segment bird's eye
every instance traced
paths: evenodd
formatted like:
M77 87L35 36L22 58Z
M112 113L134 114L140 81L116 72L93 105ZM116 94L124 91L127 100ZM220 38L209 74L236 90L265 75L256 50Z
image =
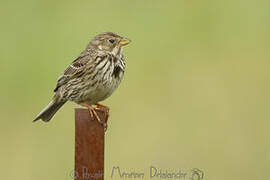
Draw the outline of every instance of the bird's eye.
M110 39L109 42L113 44L115 41L114 39Z

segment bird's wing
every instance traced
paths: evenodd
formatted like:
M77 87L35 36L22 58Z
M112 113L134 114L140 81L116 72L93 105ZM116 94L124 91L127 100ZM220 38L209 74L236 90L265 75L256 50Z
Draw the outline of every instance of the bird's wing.
M64 72L58 79L56 87L54 90L55 93L58 89L60 87L64 84L68 82L70 80L75 78L79 76L84 72L83 70L88 62L90 62L93 58L88 54L81 54L78 58L73 61Z

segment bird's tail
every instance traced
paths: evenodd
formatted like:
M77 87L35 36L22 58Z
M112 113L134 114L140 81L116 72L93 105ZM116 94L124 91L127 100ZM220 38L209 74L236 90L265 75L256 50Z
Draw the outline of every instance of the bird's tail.
M66 102L66 101L57 102L54 98L37 116L33 121L34 122L40 119L45 122L49 122L54 115Z

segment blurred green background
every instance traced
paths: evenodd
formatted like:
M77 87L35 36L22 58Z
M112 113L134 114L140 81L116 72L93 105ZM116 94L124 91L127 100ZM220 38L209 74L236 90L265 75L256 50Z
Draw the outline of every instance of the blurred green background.
M1 179L10 180L18 179L25 180L70 179L69 174L74 165L74 107L78 107L73 103L68 103L59 111L51 122L47 124L40 122L33 124L32 120L49 102L58 77L71 61L77 57L92 37L104 31L112 31L129 38L133 41L124 51L127 61L127 69L121 85L111 97L102 103L111 107L111 115L106 136L105 172L106 179L110 179L112 167L118 166L127 171L143 171L147 173L150 166L173 170L198 168L204 171L206 179L230 180L247 179L269 179L270 157L269 129L270 53L270 0L264 0L215 0L196 1L184 0L164 1L160 0L136 1L117 0L73 1L1 0L0 9L0 77L1 85L0 92L1 130L0 165Z

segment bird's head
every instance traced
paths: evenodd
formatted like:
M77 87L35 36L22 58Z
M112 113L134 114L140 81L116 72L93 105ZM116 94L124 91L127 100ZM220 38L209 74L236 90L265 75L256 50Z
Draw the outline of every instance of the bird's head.
M131 41L127 38L123 37L111 32L106 32L96 36L90 43L90 46L94 47L96 50L101 51L112 53L114 56L118 56L120 55L122 51L122 47L130 43Z

